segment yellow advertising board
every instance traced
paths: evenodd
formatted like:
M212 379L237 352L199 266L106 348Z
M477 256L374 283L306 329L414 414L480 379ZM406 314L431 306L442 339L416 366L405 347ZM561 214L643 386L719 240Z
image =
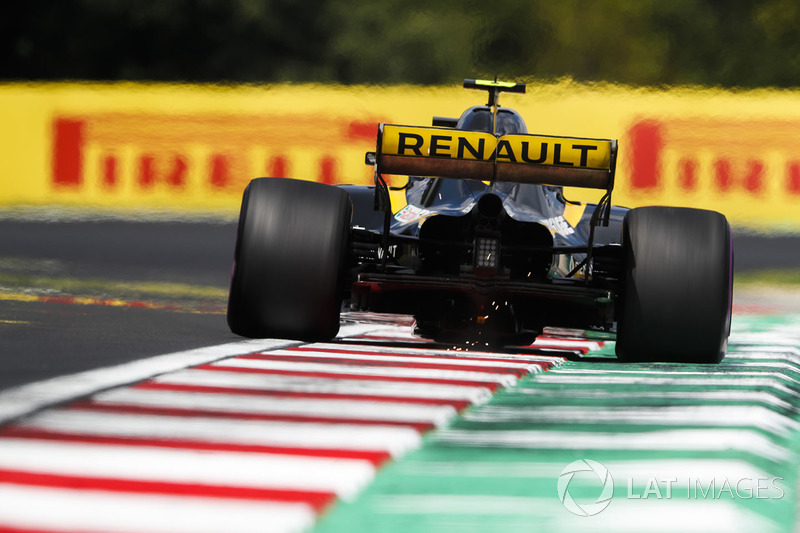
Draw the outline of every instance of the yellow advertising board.
M66 206L120 210L168 209L236 215L245 183L257 176L293 177L332 183L371 184L371 168L364 165L364 152L375 150L378 123L430 125L433 115L458 117L465 108L484 102L479 92L453 87L351 87L310 85L224 86L116 84L0 84L0 206ZM503 94L500 102L521 112L532 135L620 139L614 203L629 206L660 204L714 209L725 213L735 226L800 231L800 92L769 90L738 92L683 88L650 90L610 86L593 86L567 83L529 85L527 94ZM570 188L567 197L589 199L593 193Z

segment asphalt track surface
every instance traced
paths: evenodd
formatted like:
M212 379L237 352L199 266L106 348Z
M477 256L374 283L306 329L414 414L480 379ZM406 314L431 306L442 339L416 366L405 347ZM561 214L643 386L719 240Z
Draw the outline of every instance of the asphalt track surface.
M414 340L402 324L348 324L339 343L307 346L275 341L247 344L229 332L223 316L236 226L230 223L136 222L107 220L90 222L0 221L0 414L9 412L0 428L0 531L302 531L316 522L315 531L531 531L538 527L551 531L793 531L800 443L800 320L797 315L739 315L728 359L719 367L616 364L610 344L589 340L546 339L537 348L510 355L453 353ZM737 271L800 266L798 237L736 236ZM592 491L603 468L614 474L613 502ZM569 495L555 485L575 461ZM24 408L13 412L16 397Z
M6 289L0 300L0 332L2 336L0 360L0 389L20 384L164 353L233 341L237 338L228 331L224 316L235 234L235 224L195 224L179 223L99 221L95 222L0 222L0 285Z

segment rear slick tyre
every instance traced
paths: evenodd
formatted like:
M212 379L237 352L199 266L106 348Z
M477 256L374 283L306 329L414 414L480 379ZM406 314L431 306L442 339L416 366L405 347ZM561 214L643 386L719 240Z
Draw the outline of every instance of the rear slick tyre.
M347 192L336 187L319 183L280 178L259 178L251 181L244 192L238 227L227 313L228 326L235 334L255 338L284 338L308 341L330 340L338 333L344 274L349 260L349 239L352 205Z
M617 329L616 353L619 359L627 361L650 361L696 363L719 363L724 357L730 332L733 258L730 227L723 214L704 210L669 207L644 207L630 210L623 223L623 246L625 262L625 278Z

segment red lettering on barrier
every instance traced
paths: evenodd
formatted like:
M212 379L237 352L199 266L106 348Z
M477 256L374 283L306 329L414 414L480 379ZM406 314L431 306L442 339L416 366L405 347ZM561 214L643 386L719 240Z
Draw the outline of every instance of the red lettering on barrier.
M714 162L715 180L720 190L727 192L731 187L732 180L730 166L730 161L726 160L718 160Z
M162 175L157 168L157 157L150 155L143 155L140 159L139 174L138 183L142 189L152 189L159 182L176 189L184 187L186 183L186 175L188 167L184 156L178 155L173 156L172 161L172 169L167 173Z
M286 156L280 155L271 158L268 165L267 172L267 176L274 177L280 177L284 178L289 176L289 165Z
M698 165L696 160L687 158L680 161L678 169L679 174L678 179L679 186L686 191L691 191L696 189L697 185L697 171Z
M784 167L770 171L785 174L781 184L788 194L800 195L800 162L793 159L800 150L800 124L786 120L741 121L710 118L682 119L642 119L630 124L626 141L631 189L646 191L656 189L668 182L687 192L696 191L702 175L706 175L717 192L730 193L738 189L756 195L766 192L769 154L778 152L789 160ZM674 176L664 176L667 167L664 163L665 154L678 158Z
M733 174L732 165L731 161L727 159L717 159L714 163L715 180L721 192L729 192L733 187L734 183L738 181L744 188L750 192L757 193L761 192L763 184L764 165L763 162L756 160L751 160L747 162L747 169L743 177L737 180Z
M331 156L327 155L320 159L320 182L328 184L334 184L338 181L337 163L336 159Z
M664 145L662 124L654 120L642 120L632 125L628 132L631 149L631 186L635 189L650 189L658 187L661 181L661 151Z
M170 186L182 188L186 186L186 177L188 169L188 165L184 156L176 155L174 161L174 168L167 181Z
M743 182L744 188L753 193L758 193L762 192L764 181L765 166L762 160L750 160L748 163L749 171L745 177Z
M787 165L787 174L786 189L789 194L800 195L800 162L796 161L790 161Z
M73 187L81 185L83 177L83 154L85 137L84 131L86 123L82 120L59 118L53 122L53 147L52 168L54 185Z
M378 122L367 122L351 121L348 127L347 138L351 140L362 140L369 141L374 143L377 138Z
M225 188L231 180L230 171L230 162L227 156L219 154L216 154L211 156L209 163L210 167L210 183L213 187L221 189Z
M155 178L154 159L152 156L141 156L139 163L139 172L138 183L141 188L152 188L155 183Z
M298 176L328 183L338 183L341 160L336 156L325 153L338 145L362 146L365 151L374 147L378 120L353 121L346 118L311 115L289 114L282 116L206 114L194 116L175 116L160 114L99 113L75 117L54 117L52 124L51 185L57 188L82 189L87 179L86 168L96 169L95 184L107 190L120 190L129 180L135 191L148 192L157 188L180 191L189 185L189 172L201 174L201 180L197 185L211 188L219 192L239 195L253 173L253 156L267 146L274 155L257 165L272 176L287 177L291 175L292 160L284 154L297 152L302 157L324 155L318 160L317 176ZM363 174L346 177L353 182L368 182L371 176L365 165ZM98 154L99 159L86 164L87 154Z
M103 161L103 171L102 182L103 188L108 189L116 188L118 181L117 167L118 169L117 158L114 156L106 156Z

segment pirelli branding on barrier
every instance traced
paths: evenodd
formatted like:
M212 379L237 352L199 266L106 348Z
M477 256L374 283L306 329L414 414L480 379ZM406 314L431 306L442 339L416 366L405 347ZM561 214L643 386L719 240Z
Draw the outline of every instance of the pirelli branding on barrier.
M726 214L733 222L761 229L778 228L800 232L800 120L772 119L768 118L666 117L643 116L632 120L626 132L627 161L623 195L629 205L654 204L668 204L719 210Z
M700 188L703 173L709 175L718 192L725 193L741 190L759 196L776 187L787 195L800 195L800 122L780 120L751 121L692 119L669 119L643 118L632 124L628 131L631 153L630 186L639 191L658 191L672 180L679 190L690 194ZM769 180L769 168L774 166L775 175Z
M461 131L445 128L426 128L385 124L380 127L378 162L378 170L385 173L520 182L595 188L607 188L611 181L612 160L616 145L614 141L607 140L515 134L504 135L498 138L488 133Z
M339 87L300 85L224 87L179 85L97 84L0 84L0 206L68 206L111 209L172 209L195 212L219 211L236 216L245 184L254 177L271 175L336 183L371 184L372 168L363 164L363 153L376 149L378 124L396 122L415 125L384 129L382 152L402 158L469 163L480 179L501 179L587 186L586 174L608 175L613 149L606 139L620 139L612 202L630 207L658 204L712 209L724 212L735 226L800 231L800 91L637 90L566 83L549 85L528 84L527 94L504 94L502 103L519 111L534 134L497 137L483 133L424 127L434 115L455 117L476 103L476 93L456 87ZM597 200L602 192L571 187L564 196L573 200ZM528 176L533 167L559 173L555 179ZM402 173L386 176L395 185L403 185ZM579 182L564 182L563 173L581 175ZM505 169L525 172L524 179L503 174Z
M66 197L72 192L108 198L165 198L167 202L173 197L180 203L208 199L205 203L229 203L227 196L239 197L251 178L265 175L277 177L307 177L330 184L346 181L341 162L344 155L354 155L353 150L338 151L333 148L339 145L367 146L374 141L377 123L332 117L272 116L199 114L195 116L170 116L141 113L137 114L94 114L54 117L52 124L52 162L50 180L54 194ZM359 165L358 169L365 179L368 172ZM305 153L305 158L295 157L298 152Z

